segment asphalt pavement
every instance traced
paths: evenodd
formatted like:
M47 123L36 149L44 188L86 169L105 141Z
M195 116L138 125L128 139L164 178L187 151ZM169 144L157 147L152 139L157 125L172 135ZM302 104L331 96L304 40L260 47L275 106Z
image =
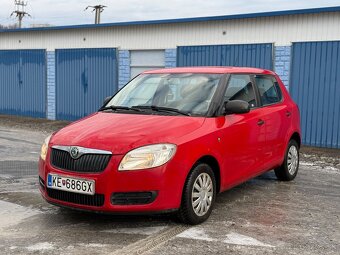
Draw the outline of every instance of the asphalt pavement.
M41 144L50 131L48 128L34 128L23 125L11 127L0 122L0 254L158 254L313 254L339 254L340 248L340 167L339 163L340 152L332 151L331 156L318 157L311 150L303 155L298 176L293 182L279 182L272 171L267 173L230 190L218 195L214 209L208 221L198 226L188 226L180 224L173 215L139 216L119 216L82 213L60 208L50 205L43 200L38 189L37 162Z

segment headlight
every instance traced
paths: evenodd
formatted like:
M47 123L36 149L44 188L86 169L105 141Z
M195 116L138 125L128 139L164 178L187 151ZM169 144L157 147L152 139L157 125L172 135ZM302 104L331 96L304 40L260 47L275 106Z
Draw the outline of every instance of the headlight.
M134 170L146 169L160 166L166 163L172 158L176 151L176 145L172 144L156 144L154 145L150 145L138 148L131 151L126 154L122 160L120 164L118 169L119 171Z
M48 147L51 136L50 134L45 140L41 148L41 152L40 157L43 158L41 159L45 161L46 160L47 150L48 152Z

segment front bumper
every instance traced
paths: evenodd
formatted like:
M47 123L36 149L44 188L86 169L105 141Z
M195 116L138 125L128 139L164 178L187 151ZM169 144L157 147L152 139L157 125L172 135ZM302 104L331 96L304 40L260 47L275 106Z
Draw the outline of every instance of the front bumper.
M130 171L117 171L118 167L123 155L113 155L105 170L100 173L84 173L72 172L55 168L49 162L49 153L48 153L46 162L41 159L39 161L39 186L43 197L50 203L65 207L89 211L115 213L145 213L166 211L170 211L178 209L181 203L182 191L186 176L186 172L180 164L173 159L165 165L153 169ZM88 199L95 199L95 202L88 202L85 204L78 201L83 201L89 198L73 193L66 192L66 194L55 190L49 190L46 186L46 180L49 173L78 178L95 180L95 196L103 196L103 203L97 201L98 197ZM149 200L144 197L144 199L131 200L131 197L135 198L139 196L144 196L150 193L153 197ZM119 199L126 199L125 193L130 199L127 203Z

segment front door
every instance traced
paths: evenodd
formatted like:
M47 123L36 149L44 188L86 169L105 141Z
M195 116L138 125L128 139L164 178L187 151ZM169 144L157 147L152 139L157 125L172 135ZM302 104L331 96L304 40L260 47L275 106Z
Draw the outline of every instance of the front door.
M224 97L224 101L241 100L248 102L251 109L249 113L241 114L231 114L225 116L225 122L221 137L225 160L222 167L224 172L224 180L223 180L225 187L233 186L253 176L260 171L263 163L263 157L264 153L263 149L265 145L265 126L263 120L265 113L262 108L258 108L259 105L255 93L254 85L250 76L251 75L231 75Z

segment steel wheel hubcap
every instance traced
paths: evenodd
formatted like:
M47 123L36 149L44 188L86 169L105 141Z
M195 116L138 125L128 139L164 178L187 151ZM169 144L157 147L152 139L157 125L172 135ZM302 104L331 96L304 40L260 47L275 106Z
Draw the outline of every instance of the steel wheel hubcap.
M196 179L193 186L192 191L192 206L194 211L197 216L202 216L206 214L211 206L213 197L213 183L211 177L206 173L201 173Z
M297 169L299 156L298 157L298 152L297 148L293 145L289 148L287 160L287 164L288 170L291 175L294 175Z

